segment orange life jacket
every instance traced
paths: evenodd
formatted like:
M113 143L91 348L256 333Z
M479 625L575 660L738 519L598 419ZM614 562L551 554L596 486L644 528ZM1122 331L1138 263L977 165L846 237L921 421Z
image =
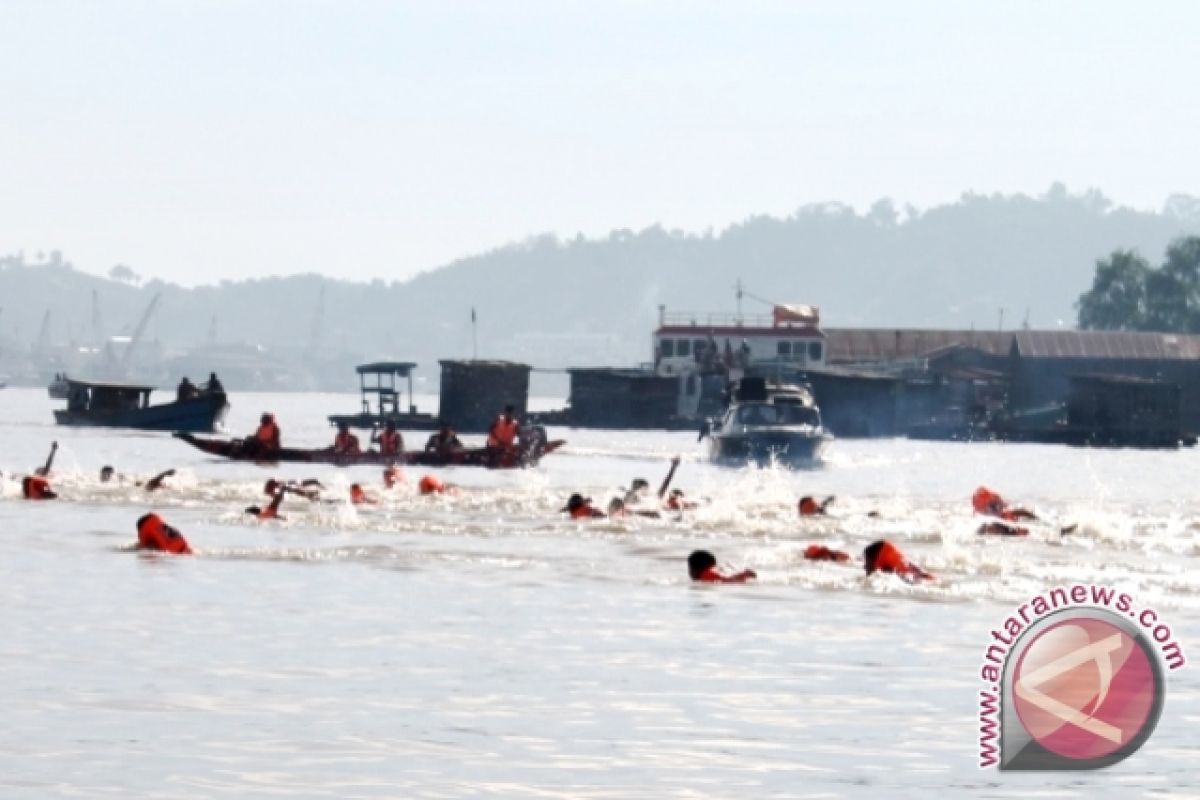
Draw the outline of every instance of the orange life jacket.
M30 476L24 478L22 482L22 491L24 499L35 500L41 500L52 499L56 497L50 486L49 482L43 477L37 476Z
M866 565L866 570L868 574L878 571L893 574L912 579L932 579L933 575L908 562L899 549L889 542L883 541L880 548L874 553L874 558L868 561Z
M743 583L758 576L751 570L746 570L731 576L726 576L721 574L716 567L710 567L694 579L695 581L713 583Z
M272 519L278 517L278 512L276 507L272 506L268 506L258 511L256 515L257 519Z
M806 496L799 501L799 515L804 516L817 515L821 513L820 507L814 499Z
M402 439L401 434L397 431L385 431L381 432L379 440L380 444L380 452L384 455L396 455L401 451L402 445Z
M188 554L192 552L187 542L181 534L172 527L165 524L157 514L148 514L138 522L138 547L143 549L180 554Z
M350 498L352 504L369 504L377 502L370 498L359 484L353 484L350 489Z
M419 490L421 494L425 495L445 492L446 488L445 484L437 478L431 475L425 475L420 479L419 486Z
M360 452L360 448L358 438L352 433L348 431L346 432L337 434L334 441L334 451L338 453L352 454L356 454Z
M487 443L487 447L497 447L510 448L514 446L519 427L515 419L509 421L502 414L493 424L489 431Z
M273 421L265 423L261 423L253 438L261 445L269 447L278 447L280 439L280 430L277 424Z
M974 493L972 497L972 505L975 512L980 514L996 516L1000 516L1004 510L1005 504L1001 496L985 487L980 486Z
M592 506L588 502L578 506L569 512L571 519L587 519L604 516L604 514Z
M804 558L808 560L843 562L850 560L850 555L842 551L834 550L823 545L812 544L807 547L804 552Z

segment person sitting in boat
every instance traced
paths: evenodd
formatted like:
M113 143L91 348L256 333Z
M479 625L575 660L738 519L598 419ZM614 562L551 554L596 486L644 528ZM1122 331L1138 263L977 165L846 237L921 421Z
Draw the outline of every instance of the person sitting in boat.
M405 477L403 471L395 465L391 465L383 470L383 480L385 488L390 489L394 488L399 484L405 482Z
M463 449L463 446L452 427L447 421L441 420L438 431L430 436L425 445L425 452L429 454L435 454L442 457L446 457Z
M348 424L344 423L338 423L338 432L335 437L332 449L333 453L339 455L352 456L361 454L361 450L358 437L350 432Z
M727 575L720 572L717 567L717 560L713 554L704 550L698 550L691 553L687 559L689 575L692 581L708 583L744 583L757 577L756 573L749 568L735 574Z
M504 410L493 423L489 430L486 445L488 449L508 453L514 452L516 448L516 440L520 426L515 417L515 409L513 405L507 405Z
M214 372L211 372L209 379L205 386L205 392L209 394L223 394L225 391L223 386Z
M607 516L603 511L592 506L592 498L585 498L582 494L575 493L570 496L566 506L559 510L562 513L567 513L571 519L580 519L601 518Z
M403 436L397 430L395 421L388 421L385 425L383 431L374 433L372 437L372 443L378 443L380 455L393 457L398 456L404 452Z
M350 488L350 501L352 505L378 504L379 499L367 493L359 483L353 483Z
M281 449L281 431L272 413L264 412L260 419L260 424L250 442L256 453L263 454L269 454L277 452Z
M280 486L274 494L271 502L268 507L264 508L257 506L250 506L245 509L245 513L250 514L260 520L271 519L285 519L278 512L287 491L286 487Z
M835 501L835 496L829 496L819 503L813 496L803 496L798 503L798 512L801 517L814 516L823 516L827 515L827 508Z
M867 575L879 572L897 575L906 581L912 583L922 580L933 580L934 576L907 560L898 548L886 540L879 540L867 546L864 550L864 564Z
M191 554L192 550L184 537L173 527L167 524L156 514L152 513L143 516L137 520L136 526L138 537L137 549L178 554Z
M985 487L981 486L974 493L972 497L972 505L975 512L982 515L996 517L1007 521L1030 520L1038 520L1037 516L1024 508L1010 506L1000 495Z
M22 495L24 499L31 500L50 500L55 499L59 496L52 488L47 478L35 475L35 476L25 476L22 481Z
M195 385L191 383L188 377L184 376L177 388L177 402L185 401L194 398L199 395L199 390Z

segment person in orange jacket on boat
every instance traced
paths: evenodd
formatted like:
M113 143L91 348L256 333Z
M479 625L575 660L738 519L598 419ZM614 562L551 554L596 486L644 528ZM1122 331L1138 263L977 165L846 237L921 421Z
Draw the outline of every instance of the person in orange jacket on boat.
M1024 508L1010 506L998 493L994 492L986 487L980 486L972 496L972 504L974 512L982 515L996 517L1007 521L1030 520L1037 520L1038 516Z
M335 454L350 456L361 454L361 449L358 437L350 432L348 424L344 423L338 423L338 432L335 437L332 449Z
M867 546L864 550L864 566L868 575L878 572L894 574L911 583L921 580L933 580L934 576L907 560L898 548L886 540L879 540Z
M506 452L510 452L516 449L516 440L519 430L519 424L515 417L515 407L507 404L503 413L497 417L488 432L487 443L487 448Z
M756 573L749 569L730 575L723 574L718 570L716 557L706 550L698 550L691 553L687 559L689 575L692 581L707 583L744 583L757 577Z
M147 550L177 554L191 554L192 550L184 537L173 527L165 523L157 514L149 513L138 519L136 525L138 537L137 549Z
M373 435L372 441L379 443L379 451L382 456L395 457L401 455L404 451L403 437L397 429L395 421L388 421L383 430Z
M256 453L267 454L278 452L281 448L281 431L272 413L266 411L260 418L260 423L251 441Z

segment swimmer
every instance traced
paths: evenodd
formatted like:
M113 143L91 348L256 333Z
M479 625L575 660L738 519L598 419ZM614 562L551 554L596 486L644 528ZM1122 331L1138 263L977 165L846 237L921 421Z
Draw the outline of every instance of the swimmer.
M261 520L268 519L286 519L278 514L278 512L283 500L285 494L289 489L286 487L279 487L273 496L272 501L265 509L258 506L252 506L245 509L245 513L250 514Z
M867 546L864 550L864 564L867 575L879 572L894 574L911 583L921 580L935 580L932 574L909 562L893 544L885 540L879 540Z
M405 477L403 471L395 465L391 465L383 470L383 480L385 488L391 489L401 483L405 483Z
M379 502L378 498L368 494L359 483L353 483L350 488L350 502L355 505L372 504L376 504Z
M456 495L461 491L457 485L445 483L438 478L432 475L424 475L418 483L418 490L421 495L447 494Z
M607 516L611 518L622 517L637 516L651 518L660 518L661 514L658 510L650 509L645 509L629 508L621 498L612 498L609 504Z
M272 478L266 481L263 488L263 493L272 496L281 491L291 493L311 501L316 501L320 499L320 490L325 487L316 479L306 479L297 484L294 480L283 483L276 479Z
M977 535L1018 536L1027 536L1029 532L1028 528L1012 525L1002 521L993 521L981 524L977 530Z
M691 553L687 559L689 575L692 581L710 583L743 583L758 577L753 570L747 569L732 575L724 575L717 568L717 560L709 551L699 550Z
M672 489L666 501L666 507L671 510L676 511L692 510L700 506L700 502L686 499L683 489Z
M643 500L648 496L650 485L646 479L638 477L633 480L630 487L625 493L623 501L626 506L634 505ZM664 500L681 460L680 456L674 456L671 461L668 472L657 491L657 496L660 502Z
M580 494L576 493L571 495L566 506L559 510L562 513L567 513L571 519L580 519L601 518L606 516L604 512L592 506L592 499L584 497Z
M192 552L187 542L177 529L167 524L156 514L152 513L143 516L137 520L136 526L138 537L137 549L180 554L191 554Z
M164 482L166 478L174 476L177 472L173 469L169 469L153 477L145 483L144 487L146 491L154 491L164 487Z
M841 563L850 561L851 557L850 554L843 551L832 549L824 545L811 544L806 547L803 555L806 560L821 561L828 561Z
M835 500L836 496L829 496L819 503L811 496L803 496L798 503L798 512L800 517L813 516L823 516L827 515L827 509Z
M1038 517L1032 512L1023 508L1010 506L1000 495L981 485L974 493L972 497L972 504L974 512L982 515L996 517L1008 521L1030 520L1037 521Z
M39 476L28 476L22 479L22 496L28 500L50 500L55 499L59 496L52 488L49 482L45 477Z

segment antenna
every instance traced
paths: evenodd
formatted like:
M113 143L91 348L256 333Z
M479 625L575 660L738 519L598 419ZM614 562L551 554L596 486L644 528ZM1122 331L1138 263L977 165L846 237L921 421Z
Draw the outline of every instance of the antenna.
M1024 330L1029 330L1030 326L1029 322L1030 310L1028 305L1025 310L1024 320L1023 321L1022 326Z
M742 304L743 290L740 278L736 281L736 285L737 319L738 324L741 324L742 320Z
M207 337L207 342L210 346L216 344L217 336L218 327L217 325L218 319L215 314L211 316Z
M91 322L93 343L97 349L103 345L104 339L103 326L100 307L97 290L93 289L92 294L92 318Z
M1003 330L1003 326L1005 310L1002 306L999 311L998 333L1001 333Z

